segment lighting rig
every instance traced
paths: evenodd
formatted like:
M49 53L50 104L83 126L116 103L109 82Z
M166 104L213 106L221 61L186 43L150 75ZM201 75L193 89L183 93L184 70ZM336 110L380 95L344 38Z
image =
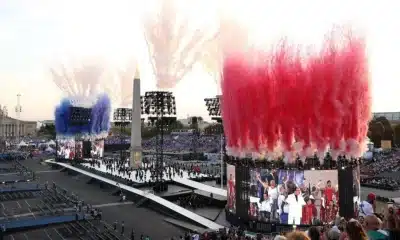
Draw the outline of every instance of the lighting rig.
M70 110L71 114L70 115L70 124L71 126L80 127L87 125L89 125L91 120L91 114L92 110L91 108L75 107L71 107ZM80 140L82 136L76 135L75 134L74 145L74 161L76 162L82 159L82 149L78 150L77 143L78 140Z
M120 135L119 133L120 138L120 142L121 146L124 144L124 135L123 133L128 125L132 122L132 109L130 108L116 108L113 114L114 125L120 128ZM125 162L123 161L126 160L124 152L120 146L120 158L121 162Z
M224 156L226 155L225 146L223 127L222 119L221 114L221 95L218 95L214 98L207 98L203 100L205 100L205 104L207 108L210 118L218 123L218 127L216 133L220 133L220 143L221 147L220 151L221 163L220 167L221 169L221 174L220 172L221 178L220 177L221 184L221 188L223 188L224 178Z
M166 191L168 187L163 179L164 169L163 143L164 145L164 131L169 129L172 124L176 121L176 105L175 98L172 92L162 91L152 91L150 92L146 92L144 96L141 97L142 109L142 114L147 115L148 119L149 125L156 127L157 131L156 142L156 160L154 166L154 172L155 182L154 191L157 192Z

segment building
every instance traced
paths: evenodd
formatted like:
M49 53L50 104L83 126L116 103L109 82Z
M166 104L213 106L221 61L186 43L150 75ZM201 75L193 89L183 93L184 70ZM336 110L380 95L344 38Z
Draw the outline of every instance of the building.
M0 137L16 137L17 135L17 124L18 120L7 116L0 116ZM19 123L19 135L22 136L32 136L36 134L37 126L37 122L35 121L26 121L20 120Z
M376 112L374 113L373 114L373 119L380 117L384 117L392 124L399 124L400 122L400 112Z
M55 120L44 120L39 122L41 126L51 125L55 125Z
M182 123L182 125L186 127L190 127L192 123L192 118L194 118L194 116L190 117L189 116L185 119L179 119L178 121ZM197 123L200 130L202 130L211 124L207 122L202 119L198 119L198 122Z

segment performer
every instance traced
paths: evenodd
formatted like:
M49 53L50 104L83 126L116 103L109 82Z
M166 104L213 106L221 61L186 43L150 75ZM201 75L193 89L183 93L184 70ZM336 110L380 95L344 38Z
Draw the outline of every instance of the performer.
M278 193L279 195L278 189L276 186L275 180L273 178L271 181L270 179L268 190L267 192L272 205L271 214L271 219L278 219L277 213L278 207L279 209L278 202Z
M257 219L258 217L258 208L257 203L250 203L249 214L250 218L253 219Z
M288 214L289 210L288 205L286 202L287 196L285 189L283 185L280 185L279 187L279 191L280 193L278 197L278 207L279 205L278 213L280 218L280 222L283 224L288 224Z
M321 195L320 202L321 200L320 211L320 218L321 222L326 223L326 204L325 195L323 190L321 190Z
M233 177L231 173L229 176L228 184L229 190L228 195L229 193L228 202L228 207L229 209L233 209L235 208L234 204L235 200L235 179L234 181Z
M266 221L270 221L271 217L272 204L272 200L269 197L267 192L265 192L262 200L260 206L260 215L262 219Z
M317 209L314 203L314 198L311 194L306 200L305 198L306 204L303 208L302 218L301 220L302 224L307 225L312 225L314 221L317 216Z
M330 201L328 206L326 208L326 221L327 223L331 223L335 221L338 210L338 208L336 204L332 201Z
M301 223L302 213L302 207L306 204L302 196L300 188L296 187L296 185L292 182L288 182L288 196L286 200L289 206L288 220L288 224L294 224L298 225Z
M268 192L269 186L268 182L263 179L260 174L260 172L258 172L256 173L257 185L258 189L257 190L257 197L261 199L263 198L263 196L264 192Z
M335 191L330 180L328 180L325 188L324 191L326 199L326 202L329 203L333 200L333 196L335 193Z

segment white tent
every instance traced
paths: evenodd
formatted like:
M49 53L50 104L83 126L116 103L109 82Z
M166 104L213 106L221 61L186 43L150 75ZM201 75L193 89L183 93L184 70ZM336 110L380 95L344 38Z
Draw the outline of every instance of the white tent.
M47 147L45 150L45 152L54 152L55 150L50 147Z
M47 141L47 145L50 145L48 146L52 145L56 145L55 141L51 140L48 142Z
M23 140L17 145L20 147L28 146Z

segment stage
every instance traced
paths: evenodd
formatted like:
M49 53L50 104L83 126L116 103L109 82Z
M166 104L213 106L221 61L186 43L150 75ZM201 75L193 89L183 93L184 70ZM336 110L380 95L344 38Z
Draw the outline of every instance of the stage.
M218 195L225 198L226 200L227 192L225 189L217 188L191 180L189 175L187 171L183 171L183 177L177 176L171 178L171 180L179 184L187 186L191 188L200 190ZM120 177L125 179L129 179L134 182L138 183L151 182L150 174L146 174L146 178L141 181L140 180L135 178L135 174L137 170L133 170L131 175L130 178L126 175L120 174L113 172L112 174ZM98 167L96 166L92 166L88 163L82 163L83 166L107 173L111 173L111 171L106 169L106 165L102 164ZM208 175L204 174L198 174L197 177L209 177ZM165 176L164 177L165 180L170 180L170 179Z
M56 162L53 160L46 160L45 162L49 164L55 164L65 168L67 168L85 175L87 176L101 181L120 188L129 192L139 195L157 203L175 212L180 214L185 217L190 219L195 222L209 229L217 230L224 227L223 226L215 223L203 217L188 210L166 200L147 191L143 191L108 179L92 173L88 172L65 163Z

